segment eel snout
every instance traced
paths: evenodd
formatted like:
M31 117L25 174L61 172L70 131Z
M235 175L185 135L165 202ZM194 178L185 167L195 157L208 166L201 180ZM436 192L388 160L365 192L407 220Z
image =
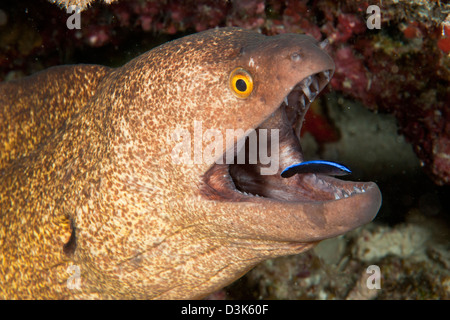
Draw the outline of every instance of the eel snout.
M331 79L335 69L325 68L320 71L307 76L297 83L282 100L276 110L259 124L252 132L235 145L235 158L232 164L213 164L202 178L208 188L204 194L212 200L239 202L248 202L260 204L249 210L256 212L251 219L253 223L261 224L265 221L272 226L277 224L277 228L269 227L262 231L258 228L260 233L267 233L269 238L299 242L310 242L339 235L371 221L376 216L381 204L381 194L376 184L371 182L343 181L332 176L318 166L309 166L311 170L284 178L280 175L286 167L305 162L300 142L300 133L304 117L310 105ZM274 161L263 163L261 154L268 155ZM255 153L260 156L251 157Z

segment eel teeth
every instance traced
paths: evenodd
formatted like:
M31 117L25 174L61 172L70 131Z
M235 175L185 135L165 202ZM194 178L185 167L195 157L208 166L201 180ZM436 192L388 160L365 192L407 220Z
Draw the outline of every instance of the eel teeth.
M303 82L303 86L305 87L309 87L311 85L312 81L312 76L310 76L306 78Z
M329 184L329 183L322 179L318 176L314 174L312 175L314 176L310 179L314 179L314 183L325 192L330 192L333 196L335 200L338 200L348 198L354 195L363 193L367 192L364 185L353 186L352 188L347 189L346 187L342 188L337 188Z
M319 85L318 81L316 77L313 77L313 79L312 83L313 87L316 92L319 91Z
M316 99L317 93L318 92L310 92L310 96L308 97L310 101L310 102L314 101L315 97Z
M300 105L301 103L302 108L305 108L306 104L305 103L305 99L304 95L301 95L300 100L299 98Z
M318 80L315 76L311 76L303 80L300 86L303 92L304 96L306 96L311 103L314 99L315 99L319 92L319 84ZM329 78L329 72L324 75L328 78Z
M313 100L310 98L311 94L309 87L305 85L301 87L303 88L302 89L304 94L309 100L309 101Z

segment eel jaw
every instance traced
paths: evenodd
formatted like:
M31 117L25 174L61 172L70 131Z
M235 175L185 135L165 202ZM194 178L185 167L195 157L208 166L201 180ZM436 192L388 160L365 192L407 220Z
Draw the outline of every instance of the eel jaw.
M333 225L327 226L327 231L317 236L315 240L319 240L335 236L371 221L376 215L381 204L381 194L376 184L372 182L359 182L345 181L329 176L314 173L298 174L290 178L281 178L281 171L288 166L303 161L303 155L300 143L300 131L304 117L311 103L330 80L334 70L325 70L308 76L291 88L289 94L283 98L276 110L255 129L258 139L258 155L259 153L259 129L268 129L267 137L271 129L279 129L279 152L278 171L272 175L261 175L261 169L268 166L260 163L249 164L249 137L245 136L245 160L245 164L237 164L237 155L233 164L225 164L225 154L223 164L213 164L202 177L203 181L201 192L207 199L228 202L249 202L263 204L265 208L276 210L280 208L280 204L289 207L296 206L304 211L307 206L316 208L322 206L326 212L337 211L341 214L347 215L345 224L341 218L330 218L330 224L337 223L336 231L332 231ZM272 150L266 150L266 154L270 154ZM238 148L235 144L235 156ZM266 142L269 147L271 142Z

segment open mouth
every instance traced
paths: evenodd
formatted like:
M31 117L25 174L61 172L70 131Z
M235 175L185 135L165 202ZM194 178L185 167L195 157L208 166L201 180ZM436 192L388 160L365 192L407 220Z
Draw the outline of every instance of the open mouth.
M226 201L265 201L302 202L335 201L351 197L358 194L364 193L376 184L338 180L332 173L325 170L317 170L317 166L310 166L312 168L284 179L280 173L287 167L304 162L300 139L300 133L304 117L310 105L331 79L333 70L324 70L324 71L310 75L295 85L290 92L280 103L279 107L255 129L258 142L256 148L251 148L251 139L247 136L241 139L245 139L244 147L239 150L235 147L235 158L233 164L215 164L204 174L203 179L206 187L202 192L211 199ZM251 150L260 154L274 155L278 151L276 173L268 175L261 174L261 169L266 168L271 164L263 164L259 159L255 162L250 159ZM279 150L271 150L271 130L278 130L278 142L276 146ZM261 150L260 139L269 139L264 145L267 146L267 150ZM238 161L238 152L245 152L245 161ZM266 129L267 134L261 135L261 129Z

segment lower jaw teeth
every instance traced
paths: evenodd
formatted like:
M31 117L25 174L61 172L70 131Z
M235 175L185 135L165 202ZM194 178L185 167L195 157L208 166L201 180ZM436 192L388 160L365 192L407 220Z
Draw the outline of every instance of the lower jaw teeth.
M363 187L361 188L354 186L353 188L354 192L350 191L340 190L334 193L334 198L337 200L344 198L347 198L355 194L363 193L366 191Z

